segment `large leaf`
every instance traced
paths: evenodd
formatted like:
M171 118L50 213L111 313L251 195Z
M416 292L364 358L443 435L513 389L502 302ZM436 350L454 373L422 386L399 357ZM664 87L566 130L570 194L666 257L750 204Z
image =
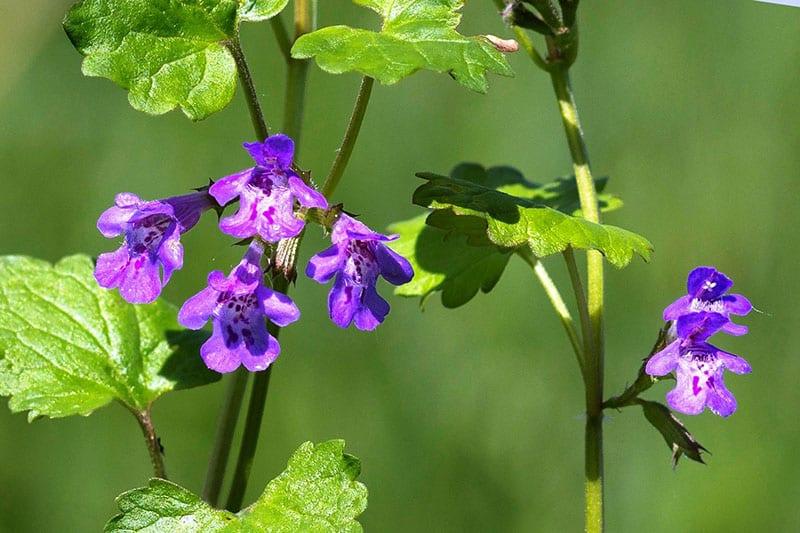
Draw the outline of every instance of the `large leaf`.
M240 8L240 16L242 20L256 22L266 20L275 16L283 10L287 4L289 0L241 0L242 4Z
M455 308L468 302L481 290L486 293L492 289L500 278L511 255L511 251L503 251L494 246L472 246L467 244L464 237L460 235L451 235L425 224L426 215L422 215L409 220L393 224L390 228L391 232L400 234L400 239L390 244L393 249L408 259L414 268L415 275L412 281L395 289L395 293L402 296L421 297L423 302L432 292L442 291L441 301L445 307Z
M425 223L426 215L395 223L389 230L400 235L398 240L390 244L393 248L411 261L416 275L412 281L395 289L395 294L412 297L422 297L422 304L433 292L442 291L442 304L448 307L457 307L466 303L474 297L478 291L489 292L496 284L503 272L513 250L497 246L487 239L483 222L478 220L478 226L468 239L456 231L445 231ZM574 177L559 178L543 185L529 181L517 170L507 166L486 168L475 163L461 163L451 171L451 177L472 182L493 189L538 202L568 214L580 215L580 210L577 189ZM600 193L599 197L602 211L607 212L621 207L622 201L612 195ZM608 179L603 178L598 181L598 188L602 191ZM432 216L434 222L445 213L438 213Z
M108 78L129 91L129 101L134 108L152 114L162 114L180 106L188 117L194 120L202 119L226 106L232 98L236 87L236 67L234 59L225 44L237 35L239 0L81 0L70 9L64 22L64 27L72 43L84 57L83 74ZM245 15L256 18L259 8L272 2L254 1Z
M93 263L87 256L71 256L54 265L27 257L0 257L0 394L10 396L9 407L15 412L27 410L30 420L39 416L60 417L78 414L85 415L113 400L118 400L136 412L144 412L154 400L168 391L201 385L218 379L219 375L206 370L199 356L199 345L207 338L205 333L182 330L177 323L175 307L163 301L138 306L126 303L117 293L100 288L93 279Z
M603 253L611 264L618 267L628 265L635 253L648 260L653 246L643 237L615 226L592 223L579 216L573 216L549 207L545 201L514 196L471 181L441 176L429 173L421 173L417 175L428 181L415 191L413 200L415 204L435 209L426 222L433 226L467 235L471 243L482 244L488 241L502 248L515 249L526 245L538 258L564 251L569 247L580 249L595 249Z
M355 71L374 78L385 84L392 84L421 69L450 73L459 83L475 91L485 92L488 86L485 75L488 70L502 75L512 75L511 68L501 53L483 36L466 37L455 31L462 17L458 12L464 4L463 0L354 0L355 3L371 9L379 14L384 21L379 32L342 26L327 27L301 37L291 49L294 58L314 58L323 70L336 74Z
M117 502L122 513L111 519L104 530L110 533L136 532L167 533L178 531L183 533L208 532L247 532L266 531L274 533L313 532L361 532L363 527L355 520L367 507L367 488L355 480L360 472L360 462L354 457L343 453L344 441L334 440L315 445L309 442L302 445L292 456L285 471L269 483L264 493L254 504L237 514L212 508L191 492L173 483L159 479L152 479L147 487L132 490L119 496Z

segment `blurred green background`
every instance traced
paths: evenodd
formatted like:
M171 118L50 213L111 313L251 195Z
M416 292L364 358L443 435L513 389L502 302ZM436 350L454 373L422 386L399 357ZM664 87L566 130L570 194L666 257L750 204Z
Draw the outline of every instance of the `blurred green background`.
M719 339L722 346L750 359L754 374L727 380L740 402L740 411L726 421L707 413L684 421L711 452L707 467L687 461L672 471L665 443L636 409L609 414L606 425L607 521L610 531L795 531L800 529L800 426L797 420L800 325L797 314L800 210L800 10L742 0L609 0L585 3L581 10L581 52L573 77L596 173L612 177L609 187L627 202L609 221L646 235L657 247L653 260L608 273L607 391L615 394L631 379L658 332L661 309L682 292L686 271L698 264L713 264L729 274L763 313L748 317L749 337ZM373 335L335 328L325 317L325 288L301 278L293 294L304 313L303 321L285 330L247 500L252 501L302 441L341 437L361 460L371 499L362 521L369 531L576 531L582 529L583 396L576 366L560 326L528 269L515 260L495 290L454 311L443 309L436 296L421 313L415 300L393 298L390 319ZM226 110L196 125L177 112L153 119L128 107L125 93L108 81L81 77L80 60L59 26L69 0L3 1L0 9L0 254L29 254L50 260L78 252L96 254L114 247L93 229L97 217L119 191L130 190L150 199L175 194L249 165L240 143L253 137L240 93ZM378 229L419 212L409 201L420 170L445 171L462 160L515 165L537 181L568 173L570 165L548 78L519 53L510 59L518 74L514 79L492 77L489 95L471 94L445 76L422 72L391 87L377 86L354 157L336 197ZM145 482L151 470L138 428L126 410L114 404L89 417L28 422L0 408L0 531L97 531L115 511L114 496ZM166 396L154 409L172 479L199 492L223 389L223 384ZM301 163L319 176L327 172L358 86L358 75L328 76L312 66ZM208 269L229 269L241 254L208 216L186 237L187 263L165 292L178 303L202 286ZM249 25L243 36L270 123L280 123L284 70L268 25ZM471 1L465 10L464 32L507 35L490 1ZM319 23L377 24L373 15L346 0L322 1ZM320 233L312 230L302 256L325 245ZM557 280L566 280L558 257L546 261ZM660 385L649 396L660 400L669 387Z

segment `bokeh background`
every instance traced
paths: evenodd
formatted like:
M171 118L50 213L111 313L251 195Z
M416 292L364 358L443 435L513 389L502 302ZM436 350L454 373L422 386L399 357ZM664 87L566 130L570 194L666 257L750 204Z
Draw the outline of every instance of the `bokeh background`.
M721 345L750 359L754 374L727 380L740 402L740 411L726 421L707 413L684 421L711 452L706 466L686 461L673 472L665 443L636 409L609 414L606 425L607 521L610 531L797 531L800 527L799 328L797 316L800 208L800 10L742 0L608 0L584 3L581 10L581 52L573 77L596 173L611 176L610 189L623 197L627 206L607 219L650 237L657 250L650 265L640 261L608 275L607 391L622 390L655 338L662 308L682 292L685 275L696 264L714 264L730 275L762 312L748 317L749 337L720 339ZM285 330L247 500L252 501L302 441L342 437L363 463L362 479L370 489L369 508L361 520L369 531L576 531L582 529L582 389L572 354L540 288L521 262L514 261L495 290L456 310L444 310L436 296L421 313L415 300L393 298L390 319L373 334L339 330L326 319L326 289L301 278L292 293L303 311L303 321ZM249 165L240 143L253 137L240 93L226 110L196 125L177 112L153 119L128 107L125 93L109 81L81 77L80 60L59 26L69 0L0 1L0 254L28 254L51 260L76 252L96 254L114 247L93 229L97 216L120 190L152 198L175 194ZM568 173L571 168L548 78L519 53L510 59L517 73L514 79L492 77L489 95L471 94L445 76L422 72L391 87L377 86L355 155L336 197L377 229L419 213L409 202L420 170L444 171L464 160L517 166L536 181ZM114 496L145 482L151 470L138 428L127 411L113 404L88 417L34 422L0 408L0 531L97 531L116 510ZM172 479L197 492L201 486L223 388L222 383L162 398L154 412ZM357 75L330 76L312 67L301 162L321 176L327 171L344 128L359 80ZM213 215L186 236L187 263L165 292L177 304L201 287L209 268L229 269L242 252L216 230ZM280 123L284 70L268 25L250 25L242 35L270 123ZM465 10L464 32L507 35L490 2L471 1ZM376 26L374 15L344 0L322 2L320 24L350 23ZM325 245L319 232L311 231L302 256ZM558 257L546 261L557 280L566 280ZM668 387L662 384L648 394L660 400Z

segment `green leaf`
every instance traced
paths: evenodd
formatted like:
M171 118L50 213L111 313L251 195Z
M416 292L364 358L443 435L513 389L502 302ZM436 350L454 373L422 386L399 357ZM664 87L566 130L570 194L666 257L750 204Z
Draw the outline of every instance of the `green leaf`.
M116 499L122 513L109 520L105 528L106 533L146 532L151 533L179 531L183 533L226 531L230 533L237 532L268 531L274 533L315 532L361 532L363 527L355 520L367 507L367 488L355 480L360 472L360 463L358 459L343 452L345 441L333 440L316 445L309 442L302 445L292 456L285 471L269 483L264 493L254 504L237 514L212 508L191 492L173 483L159 479L151 479L148 486L124 493Z
M256 22L266 20L275 16L279 13L286 7L288 0L241 0L242 4L239 11L240 16L242 20Z
M548 206L548 200L539 198L531 199L514 196L468 180L447 177L422 172L418 176L428 181L415 191L413 200L415 204L435 210L427 219L428 224L449 231L453 231L467 235L469 244L484 244L488 241L502 248L515 249L526 245L538 258L564 251L568 247L580 249L596 249L603 253L611 264L619 268L627 265L635 253L648 260L653 246L644 238L634 233L614 226L592 223L578 216L569 215Z
M461 163L451 170L450 177L457 179L464 180L505 193L512 196L528 199L571 215L581 216L580 203L576 180L574 176L560 177L548 183L542 184L527 180L520 171L510 166L501 166L486 168L479 164L473 163ZM601 177L596 179L596 184L600 208L603 213L614 211L622 207L623 203L621 199L611 194L603 193L608 181L608 177Z
M661 433L672 453L672 464L675 468L680 458L683 454L697 462L704 463L700 451L707 451L672 413L665 405L657 402L638 400L646 419Z
M129 91L129 102L135 109L156 115L165 113L179 106L191 120L200 120L225 107L232 99L236 85L236 64L225 43L236 37L240 0L81 0L70 9L63 26L76 49L85 56L82 68L84 75L108 78ZM259 1L246 10L247 17L258 17L259 10L274 2Z
M422 302L435 291L442 291L441 301L445 307L453 308L463 305L473 298L479 290L488 293L496 284L503 272L511 255L511 251L503 251L494 246L469 246L462 235L448 234L425 224L426 214L412 219L396 223L389 227L391 232L400 234L400 238L389 245L410 261L414 269L415 275L412 281L395 289L395 294L403 296L422 297Z
M422 298L421 305L433 292L442 291L442 304L452 308L465 304L477 294L478 290L488 292L496 285L514 250L494 245L486 236L485 224L482 220L466 217L455 218L443 211L431 213L426 226L426 215L396 223L389 228L391 232L400 234L400 238L389 245L411 261L415 274L412 281L395 289L396 295ZM575 177L562 177L544 185L529 181L516 169L505 166L486 168L476 163L461 163L450 172L452 178L463 180L545 205L569 214L581 215ZM599 198L602 212L607 212L620 208L623 202L613 195L600 193ZM596 182L601 192L605 186L608 178L601 178Z
M116 399L138 413L145 411L153 401L168 391L202 385L219 379L219 375L206 369L199 356L199 346L207 337L207 333L182 330L176 321L176 307L161 300L149 305L129 305L117 293L100 288L94 279L92 261L86 256L69 256L54 266L44 261L26 257L0 256L0 395L10 396L9 406L13 412L28 411L29 420L42 416L60 417L78 414L86 415Z
M292 48L292 56L299 59L314 58L323 70L336 74L355 71L374 78L385 84L393 84L420 69L449 73L465 87L480 92L486 92L488 85L485 75L488 70L508 77L513 74L504 56L484 36L466 37L455 31L461 20L459 11L464 4L464 0L354 0L355 3L371 9L379 14L384 21L379 32L342 26L327 27L300 37Z

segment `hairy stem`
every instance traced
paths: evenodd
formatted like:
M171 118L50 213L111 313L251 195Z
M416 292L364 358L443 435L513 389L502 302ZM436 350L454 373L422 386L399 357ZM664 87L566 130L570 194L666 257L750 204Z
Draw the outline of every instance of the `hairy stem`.
M603 330L604 266L602 253L594 250L587 250L587 308L590 325L590 342L584 344L590 348L586 353L586 402L587 418L586 422L585 491L586 505L585 509L586 531L591 533L603 531L603 479L602 424L604 337ZM588 154L578 113L571 87L567 68L555 64L550 73L571 155L583 217L592 222L600 222L600 214L594 180L590 170Z
M218 421L214 446L209 460L206 477L203 489L203 499L213 506L217 506L226 468L230 454L235 429L241 407L248 378L248 374L244 369L240 369L230 377L226 391L221 412Z
M231 52L235 61L239 78L243 91L254 130L259 141L262 141L269 136L269 130L264 117L250 70L240 43L238 38L228 43L228 48Z
M343 175L351 156L364 119L375 79L364 76L362 80L356 100L345 134L330 171L326 178L321 190L326 197L330 196L337 186Z
M163 450L159 438L158 438L152 421L150 409L149 408L143 411L132 411L141 429L145 439L146 446L152 462L155 477L167 480L167 476L163 459Z
M558 288L550 276L544 265L531 253L529 249L523 248L518 254L532 269L539 282L542 286L552 306L563 326L575 354L582 375L585 378L583 349L574 325L574 321L570 313Z

